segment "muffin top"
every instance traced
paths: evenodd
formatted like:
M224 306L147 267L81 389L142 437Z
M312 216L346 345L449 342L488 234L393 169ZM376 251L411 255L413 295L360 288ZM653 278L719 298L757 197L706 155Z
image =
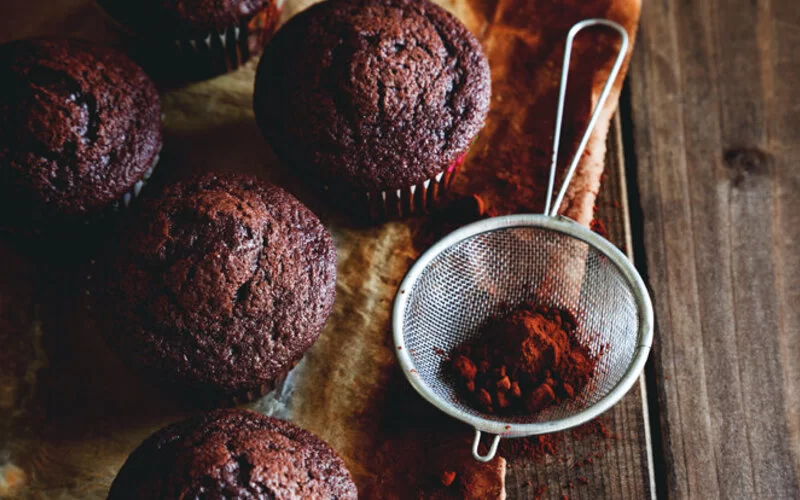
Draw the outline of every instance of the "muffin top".
M189 182L168 186L160 196L143 201L135 221L125 233L109 284L116 327L109 338L124 358L162 382L197 391L201 396L226 397L259 387L286 373L318 337L331 310L335 295L336 255L331 237L315 215L290 194L271 184L247 176L207 174Z
M222 29L248 19L254 15L261 9L275 2L274 0L99 0L104 8L121 21L137 31L150 36L170 36L182 31L197 33L205 32L215 29Z
M312 498L357 499L356 488L344 462L329 445L314 435L290 423L245 410L218 410L170 425L148 438L129 456L112 485L108 498L114 500L150 498Z
M0 77L4 90L0 97L0 196L15 207L15 216L81 218L98 213L119 199L139 181L152 164L162 145L160 100L154 85L141 68L121 53L82 41L63 39L35 39L13 42L0 46Z
M404 187L432 178L464 153L485 122L491 91L489 65L478 41L456 18L427 0L332 0L315 5L291 19L278 33L266 49L258 68L254 105L259 124L276 152L285 160L300 167L329 185L359 190L380 190Z

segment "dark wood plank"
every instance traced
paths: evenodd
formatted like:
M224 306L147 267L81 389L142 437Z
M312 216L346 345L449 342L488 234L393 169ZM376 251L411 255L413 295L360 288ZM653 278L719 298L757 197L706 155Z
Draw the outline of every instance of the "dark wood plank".
M654 349L668 494L677 498L799 498L800 418L799 409L800 327L796 305L800 303L800 197L800 169L796 168L800 147L800 109L794 94L800 82L800 12L792 0L722 1L703 2L654 1L645 3L639 43L630 74L637 174L643 215L646 267L655 300L658 330Z
M561 499L563 494L572 499L623 498L639 499L655 498L655 488L652 467L652 453L650 449L645 387L643 378L616 406L599 418L617 437L601 439L586 436L576 437L571 432L565 432L558 452L551 457L535 460L517 458L509 460L506 486L509 498L535 498ZM596 220L601 222L609 240L631 255L631 236L622 144L620 118L616 115L609 134L605 173L596 204ZM541 486L548 488L537 497L536 491ZM592 458L592 463L582 464L588 456Z

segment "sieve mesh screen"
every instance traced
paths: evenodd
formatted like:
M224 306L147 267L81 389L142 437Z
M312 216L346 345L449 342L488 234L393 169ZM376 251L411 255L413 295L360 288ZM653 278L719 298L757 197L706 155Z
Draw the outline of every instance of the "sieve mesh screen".
M420 377L440 401L472 416L511 424L530 424L562 419L575 414L598 402L612 391L631 366L639 341L639 321L636 296L629 283L614 263L596 248L568 234L546 228L522 226L499 229L474 235L451 246L436 256L423 270L408 292L407 306L402 317L404 344ZM488 320L507 313L526 301L571 311L578 321L580 341L599 357L592 381L576 398L533 415L497 416L481 412L459 396L457 383L445 358L454 348L477 337Z

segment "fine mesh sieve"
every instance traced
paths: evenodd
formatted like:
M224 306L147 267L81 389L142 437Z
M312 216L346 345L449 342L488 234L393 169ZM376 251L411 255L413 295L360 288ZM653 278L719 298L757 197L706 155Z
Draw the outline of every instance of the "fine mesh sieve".
M448 235L419 257L401 284L394 303L393 329L399 362L411 384L425 399L446 413L476 428L472 451L476 460L489 461L494 457L501 437L518 437L559 431L587 422L613 406L630 389L642 371L652 342L652 304L641 278L627 257L605 238L556 213L627 51L628 39L625 29L606 19L588 19L573 26L568 34L557 114L550 178L545 214L523 214L491 218L468 225ZM526 301L572 311L579 323L578 337L598 359L592 380L575 398L535 414L500 417L477 409L459 395L458 384L446 357L454 348L477 338L487 321L507 313ZM594 24L612 28L622 36L620 51L559 192L551 206L571 48L577 32ZM496 435L486 456L478 452L482 432Z

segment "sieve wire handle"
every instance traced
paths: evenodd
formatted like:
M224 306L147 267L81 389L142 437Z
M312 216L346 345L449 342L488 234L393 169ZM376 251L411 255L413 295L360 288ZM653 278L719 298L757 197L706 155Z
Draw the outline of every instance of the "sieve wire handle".
M581 21L572 26L567 37L563 63L556 120L553 143L553 149L544 215L556 216L582 155L608 96L617 77L627 53L629 38L626 30L618 23L605 19L593 18ZM621 45L614 64L602 91L580 143L566 173L555 202L552 201L557 163L562 129L563 114L572 47L577 34L585 28L598 25L608 27L618 32L621 38Z
M480 455L479 449L482 433L479 429L475 429L475 437L473 442L472 451L473 457L480 462L489 462L495 457L501 437L500 435L495 435L488 452L486 455Z

